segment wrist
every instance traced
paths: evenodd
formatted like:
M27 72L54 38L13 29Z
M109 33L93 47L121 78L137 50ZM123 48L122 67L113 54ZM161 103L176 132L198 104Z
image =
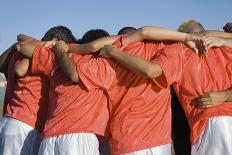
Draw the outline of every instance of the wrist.
M185 39L184 42L190 41L191 39L191 34L186 33Z
M222 47L223 46L227 47L227 39L221 38L222 43Z
M67 51L63 49L58 49L60 50L56 50L56 51L57 56L61 56L64 57L62 56L67 55Z

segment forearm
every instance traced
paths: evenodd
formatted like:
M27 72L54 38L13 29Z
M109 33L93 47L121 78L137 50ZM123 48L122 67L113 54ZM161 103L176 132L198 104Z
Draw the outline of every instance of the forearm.
M162 70L160 66L157 64L150 62L146 61L145 59L134 56L121 51L117 48L115 48L110 52L110 56L125 67L134 72L147 77L150 78L155 78L161 75L162 74Z
M46 44L48 42L39 41L37 42L28 42L21 44L20 43L19 49L18 49L20 53L28 58L32 58L34 51L34 50L36 47L37 46L42 46Z
M70 47L72 46L69 47L69 52L71 52L81 54L87 54L96 52L100 50L100 48L101 48L105 45L110 45L120 36L107 36L109 37L104 37L88 43L74 46Z
M78 82L80 81L79 76L77 72L76 65L68 56L67 53L63 52L56 52L57 58L58 56L59 63L65 74L71 81L79 83Z
M185 42L187 38L188 34L186 33L179 32L163 28L154 26L148 26L141 28L130 34L126 37L123 40L123 45L144 40L150 40L165 41L163 40L178 41Z
M34 38L26 35L24 34L21 34L17 35L17 40L20 41L29 41L38 40Z
M226 38L222 40L224 40L224 45L223 46L225 47L232 48L232 39Z
M14 49L15 44L14 44L1 54L0 59L0 70L2 73L5 69L6 70L7 67L10 59L15 51L15 47Z
M207 34L212 36L215 37L228 38L232 39L232 33L222 32L223 31L209 30L204 31L206 32L202 32L207 35Z
M15 74L19 77L24 77L28 71L28 70L30 66L30 62L28 58L23 58L22 60L18 62L15 66Z

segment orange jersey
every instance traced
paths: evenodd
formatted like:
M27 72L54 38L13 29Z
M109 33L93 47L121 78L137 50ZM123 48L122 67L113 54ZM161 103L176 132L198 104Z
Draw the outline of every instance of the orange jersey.
M47 118L48 94L49 82L48 78L40 74L33 74L29 72L23 77L22 78L18 78L16 77L14 72L15 64L22 59L22 56L18 53L14 53L9 63L8 72L8 76L7 80L8 82L6 92L6 104L4 112L4 115L7 116L14 118L23 122L37 129L42 130L44 126L45 122Z
M198 108L192 100L207 92L219 91L223 91L231 87L232 83L232 49L226 48L213 48L209 49L207 56L203 58L200 57L191 50L181 43L177 43L172 45L167 46L158 53L155 58L154 61L160 65L163 71L163 81L161 77L156 81L166 87L173 83L176 92L187 117L190 125L191 131L191 141L193 145L196 142L200 135L206 127L209 118L217 116L232 116L232 102L225 102L216 107L205 109Z
M48 119L45 126L44 133L45 138L56 136L63 134L78 133L92 133L102 135L104 135L105 130L109 116L107 106L107 99L103 91L99 89L95 89L88 91L85 86L81 83L75 83L68 79L60 66L58 61L53 51L53 49L41 46L37 46L34 51L32 62L32 72L37 73L42 73L50 78L49 101L49 108ZM69 54L69 57L78 65L79 61L88 61L92 56L88 55L84 57L76 54Z
M89 90L100 88L106 90L109 97L110 121L110 130L112 137L110 142L111 146L111 152L113 155L117 155L153 147L165 144L171 143L171 115L170 100L171 98L169 89L161 89L151 80L130 71L112 60L108 60L101 58L94 58L88 62L80 64L78 70L81 70L80 78ZM122 48L123 51L143 58L150 61L156 52L164 46L162 43L150 42L140 42L131 44ZM113 44L117 46L121 46L121 38ZM110 70L115 71L110 74L105 74L105 70ZM98 76L98 80L94 79Z

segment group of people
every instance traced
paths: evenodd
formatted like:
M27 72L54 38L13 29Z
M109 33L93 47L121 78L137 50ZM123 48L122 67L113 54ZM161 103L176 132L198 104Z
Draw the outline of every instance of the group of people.
M171 155L172 133L176 155L187 154L190 149L184 149L185 146L178 145L178 130L181 126L181 122L173 121L176 117L171 109L175 110L175 106L171 107L172 87L178 97L188 122L191 132L190 137L185 137L186 141L191 140L191 155L232 155L231 143L232 139L232 35L232 24L228 23L224 28L225 32L204 30L203 26L195 20L187 20L180 25L178 32L155 26L148 26L137 29L132 27L125 27L119 31L118 35L111 36L105 30L96 29L86 32L81 39L77 40L69 29L64 26L53 27L47 31L41 40L22 34L17 36L18 41L1 54L0 61L0 71L5 74L8 81L6 91L4 106L4 116L0 126L0 155L90 155L109 154L98 148L105 142L109 143L111 155Z

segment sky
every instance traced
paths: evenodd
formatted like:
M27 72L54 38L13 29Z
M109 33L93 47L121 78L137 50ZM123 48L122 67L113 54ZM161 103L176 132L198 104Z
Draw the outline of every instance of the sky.
M222 27L228 22L232 22L232 16L231 12L232 0L142 0L81 0L66 0L64 1L58 0L2 0L0 4L0 53L1 53L12 44L16 41L17 34L23 33L34 37L40 39L47 30L53 26L64 25L71 29L77 38L81 38L84 33L90 29L99 28L105 29L111 34L116 34L121 27L128 26L132 26L138 28L144 26L150 26L154 25L169 28L175 30L182 21L190 18L197 20L204 25L206 29L213 29L222 30Z

